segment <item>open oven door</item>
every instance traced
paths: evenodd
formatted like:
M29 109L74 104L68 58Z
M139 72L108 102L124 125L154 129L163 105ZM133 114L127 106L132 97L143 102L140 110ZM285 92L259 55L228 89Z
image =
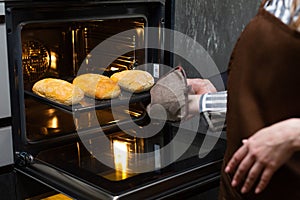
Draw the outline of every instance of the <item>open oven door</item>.
M205 137L204 134L198 133L194 140L185 153L177 159L175 159L179 146L183 148L189 143L188 139L193 132L186 130L180 139L177 138L175 143L171 141L167 142L168 139L173 138L171 134L177 132L176 128L168 125L161 132L154 137L143 139L135 140L122 132L116 132L107 136L110 140L112 150L108 152L104 152L102 147L104 139L99 136L88 139L89 147L80 142L72 143L43 151L36 155L34 159L27 155L19 155L28 162L24 166L19 166L15 169L21 173L33 178L59 192L76 199L161 199L179 197L186 198L217 186L219 181L219 172L221 165L225 145L223 140L219 140L212 150L206 149L202 145L208 140L214 141L216 138ZM113 167L104 164L109 158L113 159ZM169 146L169 151L156 151L166 146ZM152 156L141 153L137 151L152 152L154 152ZM173 157L175 161L170 164L168 164ZM129 153L134 150L137 153ZM97 159L99 155L103 158Z

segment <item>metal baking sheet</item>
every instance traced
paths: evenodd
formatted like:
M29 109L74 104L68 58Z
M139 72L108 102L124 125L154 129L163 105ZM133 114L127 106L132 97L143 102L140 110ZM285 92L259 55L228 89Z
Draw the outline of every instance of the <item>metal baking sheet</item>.
M145 101L150 100L150 91L134 94L124 91L123 90L118 98L117 98L106 100L99 100L88 97L85 96L79 103L72 106L72 105L69 106L58 103L48 99L40 96L30 91L25 91L25 95L28 95L35 98L40 101L44 103L55 107L63 110L67 112L71 112L86 111L96 109L103 109L108 107L121 105L125 105L129 103L133 103Z

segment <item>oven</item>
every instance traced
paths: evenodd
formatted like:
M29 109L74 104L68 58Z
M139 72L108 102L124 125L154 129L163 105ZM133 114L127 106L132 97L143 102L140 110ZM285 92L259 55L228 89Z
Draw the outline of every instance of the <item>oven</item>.
M122 91L120 97L109 100L96 100L87 96L76 105L66 106L35 94L32 90L33 84L44 78L58 78L70 82L80 73L95 73L107 76L125 70L143 70L149 72L156 80L169 70L163 66L172 66L172 56L170 52L163 50L172 48L172 36L166 34L166 28L172 28L173 1L155 0L94 1L90 0L72 1L1 1L1 32L3 53L1 53L1 93L6 91L5 99L1 100L1 119L0 140L4 141L3 166L9 166L3 174L10 177L10 190L17 192L9 192L9 199L31 199L56 198L87 199L152 199L185 198L217 186L219 181L219 174L225 146L224 140L206 134L207 127L202 118L197 119L200 123L196 133L182 122L174 123L150 119L145 110L151 98L149 91L136 94ZM206 146L208 141L213 141L212 149Z

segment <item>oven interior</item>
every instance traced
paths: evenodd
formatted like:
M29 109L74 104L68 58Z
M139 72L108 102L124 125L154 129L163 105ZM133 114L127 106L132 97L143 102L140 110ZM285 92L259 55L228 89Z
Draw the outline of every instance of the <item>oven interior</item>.
M116 72L124 70L133 69L136 65L145 63L145 52L142 50L137 50L140 44L144 44L144 29L146 22L142 16L137 18L123 19L89 20L85 21L31 23L23 24L21 28L22 50L22 59L24 83L25 88L30 88L31 84L44 77L57 77L70 80L78 73L79 68L83 65L87 65L85 70L88 72L100 73L109 76ZM97 59L98 63L89 63L93 56L91 52L95 47L108 38L119 34L111 44L116 46L116 48L129 48L133 50L123 55L115 55L114 52L110 52L100 48L98 56L101 52L101 59ZM136 31L130 36L120 34L120 33L133 28ZM113 62L108 64L103 62L108 57L116 58Z
M144 30L146 23L145 18L139 17L140 18L120 19L95 20L63 22L26 23L22 25L21 30L22 54L22 66L25 97L26 129L26 138L29 143L37 143L41 141L49 141L49 139L74 133L79 130L95 128L100 125L102 127L111 126L117 122L134 121L145 119L145 115L144 106L149 96L148 92L140 94L133 94L123 91L118 99L108 100L97 100L86 97L77 105L67 106L53 102L47 99L34 94L31 89L34 83L41 79L50 77L62 79L71 82L77 74L79 70L83 73L93 73L102 74L109 77L114 73L125 70L132 70L144 63L147 58L145 49L138 49L140 45L145 43ZM112 45L119 49L125 48L133 50L123 55L118 55L100 48L97 54L91 52L102 42L110 37L128 30L129 29L135 30L132 35L126 37L121 34L115 38ZM89 61L97 56L100 62L96 65ZM114 59L112 63L107 64L100 61L105 62L106 58L110 58ZM113 115L110 106L115 106L118 113ZM130 102L130 106L123 106L128 101ZM74 110L76 110L76 115L74 115ZM96 111L96 115L92 114Z

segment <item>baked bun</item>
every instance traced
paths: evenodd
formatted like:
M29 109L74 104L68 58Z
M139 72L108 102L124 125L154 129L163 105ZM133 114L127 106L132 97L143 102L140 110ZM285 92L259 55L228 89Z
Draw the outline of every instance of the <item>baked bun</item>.
M79 88L68 82L60 79L52 78L45 78L35 83L32 88L32 91L36 94L43 97L53 101L59 103L66 105L70 105L75 104L82 100L84 96L84 92Z
M118 72L112 75L111 78L113 81L118 82L119 86L124 89L131 92L136 93L147 91L154 85L154 79L151 74L145 71L139 70L123 70L125 71Z
M98 99L108 99L115 98L119 96L121 91L120 88L117 83L113 81L108 77L102 75L89 73L87 74L83 74L78 76L73 80L73 84L77 86L82 89L87 96Z

